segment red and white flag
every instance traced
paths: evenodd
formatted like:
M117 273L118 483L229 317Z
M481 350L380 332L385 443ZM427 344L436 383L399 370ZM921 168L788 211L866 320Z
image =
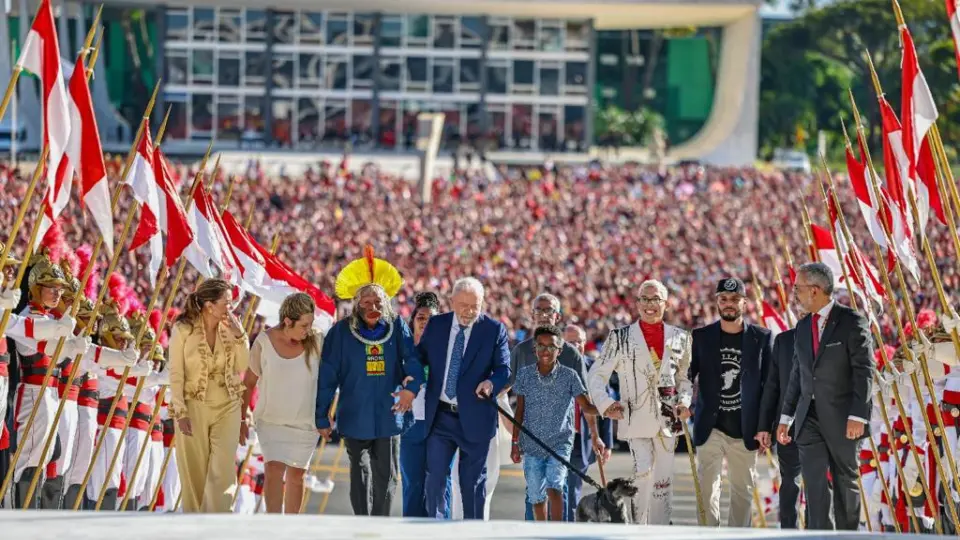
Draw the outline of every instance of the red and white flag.
M865 303L868 296L877 304L882 306L883 285L879 282L877 269L859 254L859 250L854 246L853 252L846 250L846 246L841 246L840 250L844 257L844 269L840 264L840 260L831 233L826 229L811 223L811 231L813 239L820 261L829 266L834 275L834 288L839 289L844 289L856 295ZM859 280L853 264L857 264L858 272L867 274L866 286ZM834 226L839 227L837 221L833 220ZM852 282L847 283L847 275Z
M958 0L946 0L946 12L948 16L950 26L955 48L955 57L957 62L958 74L960 74L960 10L958 10Z
M188 218L196 234L196 241L187 248L185 255L190 263L207 279L216 277L208 262L212 261L219 270L223 278L239 286L242 282L242 267L238 262L221 224L219 214L211 197L202 186L198 186L193 195L193 204L188 212Z
M767 302L763 300L762 305L763 312L762 317L765 327L771 331L771 337L774 338L779 334L789 329L789 327L779 313Z
M46 176L48 181L47 189L55 192L56 172L65 150L71 127L67 93L64 80L56 28L50 0L42 0L18 60L17 65L40 78L42 91L43 141L49 148Z

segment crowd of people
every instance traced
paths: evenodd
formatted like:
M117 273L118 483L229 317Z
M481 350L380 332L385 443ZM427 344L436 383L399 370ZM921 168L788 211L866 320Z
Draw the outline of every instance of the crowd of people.
M755 277L766 299L777 305L773 264L789 280L783 245L797 263L810 258L800 218L805 203L815 223L826 226L822 197L810 175L743 168L715 168L692 165L662 169L628 165L501 167L493 177L480 171L462 171L434 182L432 202L422 206L416 184L369 166L344 171L337 163L323 162L299 177L269 176L252 163L246 175L219 175L209 188L219 205L224 201L228 181L236 182L229 208L242 221L251 218L250 232L265 246L279 232L281 258L329 294L337 269L369 243L403 272L405 285L396 298L403 314L408 315L415 291L449 291L454 276L475 275L488 286L488 312L506 325L514 342L530 336L534 326L526 307L543 290L562 296L564 320L584 326L588 334L587 350L593 350L611 328L632 319L632 291L647 277L658 276L672 292L666 320L688 329L715 318L716 310L708 301L712 282L726 275L741 276L750 286ZM13 222L32 170L0 167L0 223L5 231ZM960 277L947 231L934 224L929 231L946 292L954 298L960 286ZM91 243L97 231L79 204L66 207L62 226L69 246ZM148 251L126 253L119 271L131 278L134 289L147 298L151 290L145 271ZM837 174L838 189L855 237L866 246L870 240L847 181ZM929 279L919 289L913 286L915 306L934 307L938 297ZM195 165L176 164L177 179L193 179ZM120 157L108 161L112 187L123 168ZM120 217L126 216L131 198L121 197ZM22 227L18 242L26 242L30 227ZM924 257L918 257L922 275L929 275ZM894 336L892 322L884 319L885 333ZM195 275L189 267L184 282L193 283ZM755 315L752 301L747 314Z

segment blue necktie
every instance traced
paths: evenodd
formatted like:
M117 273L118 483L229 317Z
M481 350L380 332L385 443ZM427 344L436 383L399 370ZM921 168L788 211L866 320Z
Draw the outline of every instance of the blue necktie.
M456 399L457 389L457 382L460 370L461 362L463 357L465 345L465 332L466 326L460 325L460 329L456 337L450 361L449 371L445 388L444 393L450 400Z

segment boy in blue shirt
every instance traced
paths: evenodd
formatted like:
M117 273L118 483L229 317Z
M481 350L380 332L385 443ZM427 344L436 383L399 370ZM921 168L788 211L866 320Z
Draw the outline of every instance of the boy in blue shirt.
M519 372L514 387L517 397L516 420L557 454L569 461L574 440L574 399L578 403L584 414L597 415L598 411L589 400L585 387L575 371L556 362L563 347L562 330L555 326L544 326L536 329L534 334L537 365L523 367ZM518 429L513 432L512 461L519 463L523 454L523 468L527 486L527 497L533 506L535 520L547 521L547 502L549 498L550 521L563 521L563 488L566 482L567 467ZM593 432L594 445L598 445L599 437Z

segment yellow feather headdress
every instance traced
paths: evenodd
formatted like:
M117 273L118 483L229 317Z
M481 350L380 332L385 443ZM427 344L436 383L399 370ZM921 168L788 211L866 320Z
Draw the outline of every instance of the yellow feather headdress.
M387 261L375 258L372 246L367 245L364 250L364 257L353 261L343 268L336 278L335 290L338 297L344 300L351 300L355 298L357 292L366 285L375 284L383 288L389 298L393 298L399 291L403 284L403 280L398 270Z

